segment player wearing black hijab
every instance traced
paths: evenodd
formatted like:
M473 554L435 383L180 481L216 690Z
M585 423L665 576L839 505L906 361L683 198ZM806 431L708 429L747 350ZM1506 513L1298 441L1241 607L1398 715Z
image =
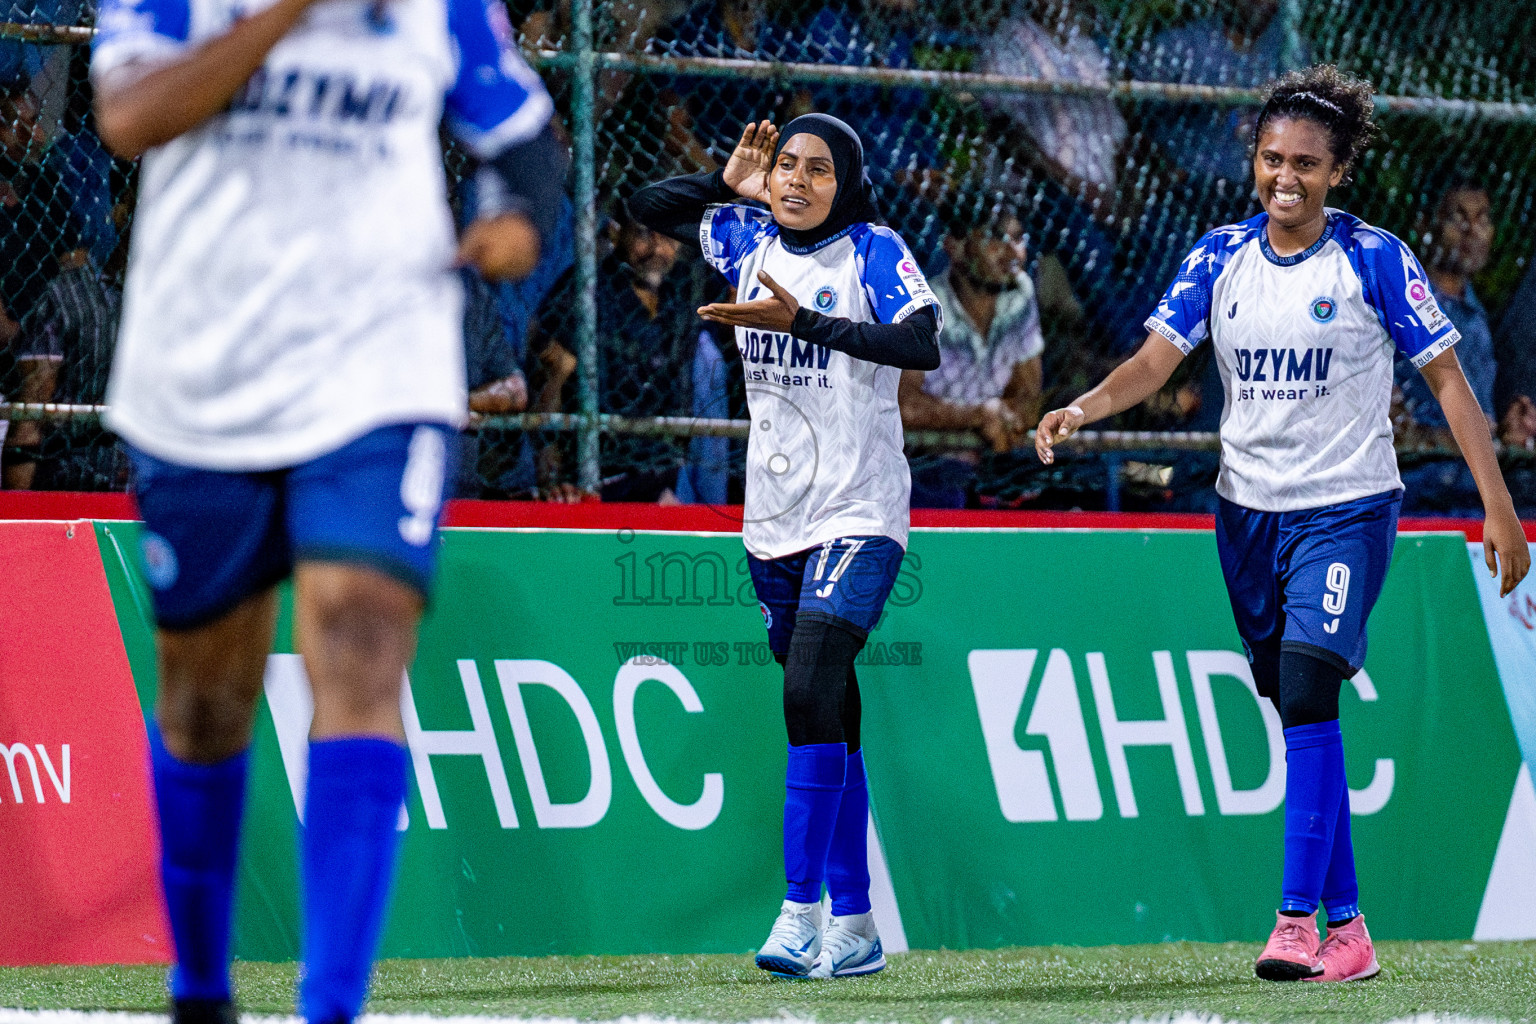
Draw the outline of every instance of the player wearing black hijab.
M871 913L867 859L868 799L860 740L860 696L853 663L881 612L900 566L908 534L910 489L897 396L901 370L938 367L939 306L903 240L879 225L858 136L839 119L814 113L794 120L780 133L770 122L748 125L724 170L652 184L633 195L629 208L642 223L702 248L706 259L738 289L738 302L702 307L700 316L734 327L745 370L751 416L743 535L772 650L785 669L784 709L789 740L784 825L787 898L756 963L776 975L826 977L873 973L886 964ZM832 917L823 930L820 904L824 882L832 898ZM741 198L769 207L740 205Z

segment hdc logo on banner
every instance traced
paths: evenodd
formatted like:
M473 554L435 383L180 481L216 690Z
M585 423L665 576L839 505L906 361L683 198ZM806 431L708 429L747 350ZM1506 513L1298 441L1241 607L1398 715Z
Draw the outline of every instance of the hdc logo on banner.
M603 820L612 801L613 777L606 741L591 702L571 674L549 661L498 658L494 663L503 704L513 731L519 762L539 829L590 828ZM465 756L482 761L500 828L514 829L520 826L476 661L460 658L456 664L472 726L470 730L427 730L422 727L409 677L405 679L401 707L416 779L429 829L447 829L447 821L431 759L435 756ZM635 719L635 697L642 683L656 682L671 690L687 713L696 714L704 710L695 689L680 670L668 664L634 659L620 667L613 683L613 718L625 766L647 805L665 822L686 831L706 828L718 818L724 802L724 780L719 772L704 773L700 797L688 804L675 800L662 791L646 762ZM549 795L540 755L522 696L522 686L541 685L556 693L579 723L590 780L586 795L573 802L554 802ZM307 771L307 741L313 706L302 660L297 654L270 655L264 683L296 812L302 822ZM409 827L409 813L402 807L399 828ZM572 751L559 752L568 760Z
M967 663L1001 812L1009 822L1058 821L1057 796L1067 821L1093 821L1102 818L1105 808L1072 662L1065 650L1051 650L1034 688L1025 734L1045 739L1046 749L1022 749L1014 737L1037 660L1038 650L972 650ZM1234 650L1192 650L1185 653L1219 815L1264 815L1282 806L1285 790L1285 744L1279 715L1270 701L1259 697L1246 659ZM1105 753L1116 809L1121 818L1138 818L1139 812L1126 752L1131 747L1164 747L1170 751L1185 814L1201 817L1206 811L1171 651L1154 651L1152 657L1164 717L1150 720L1122 720L1117 713L1103 652L1088 652L1085 657L1096 713L1096 725ZM1256 704L1265 728L1267 764L1262 783L1252 788L1235 787L1213 692L1213 678L1239 683ZM1392 758L1378 758L1369 784L1350 793L1352 814L1369 815L1380 812L1392 795L1396 768ZM1376 702L1377 690L1364 670L1351 680L1361 701ZM1058 788L1054 797L1045 758L1048 750Z

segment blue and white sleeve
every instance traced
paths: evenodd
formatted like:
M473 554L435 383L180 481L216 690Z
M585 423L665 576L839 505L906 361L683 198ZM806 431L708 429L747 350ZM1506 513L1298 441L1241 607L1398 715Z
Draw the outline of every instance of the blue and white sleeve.
M699 242L706 262L723 274L732 286L739 286L740 269L746 258L766 236L771 215L762 209L732 204L706 206L699 228Z
M1372 229L1359 233L1351 260L1361 278L1364 297L1398 350L1419 369L1460 340L1459 332L1438 305L1421 264L1404 243L1388 232Z
M448 0L449 29L458 57L457 77L446 97L446 110L453 132L478 158L487 159L540 133L554 113L552 102L539 76L527 65L516 48L515 37L504 6L496 0Z
M173 58L186 50L189 41L191 17L190 0L103 0L97 16L97 30L92 42L91 76L98 85L107 74L136 61L152 61Z
M861 254L863 261L860 276L877 320L882 323L900 323L920 309L931 308L938 327L942 331L942 308L915 259L902 238L889 228L877 226L871 230L869 239Z
M1178 273L1157 307L1145 323L1146 330L1159 334L1188 355L1208 336L1214 277L1212 268L1219 258L1221 242L1214 234L1206 234L1182 262Z

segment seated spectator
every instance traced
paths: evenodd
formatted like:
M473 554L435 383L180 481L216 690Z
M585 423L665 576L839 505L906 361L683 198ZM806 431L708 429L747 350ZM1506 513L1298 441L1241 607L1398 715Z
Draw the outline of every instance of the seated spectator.
M952 217L946 246L950 267L929 280L943 310L944 328L940 335L941 362L937 371L903 371L898 394L905 428L913 430L973 430L994 453L1011 452L1039 419L1042 388L1041 356L1045 348L1033 284L1024 270L1023 224L1013 209L993 209L977 215ZM914 507L965 507L980 457L974 449L926 453L913 468L912 503Z
M1129 134L1126 123L1112 99L1094 96L1036 94L1007 94L993 98L990 103L1007 114L1029 137L1055 178L1086 199L1096 216L1104 216L1113 200L1117 177L1117 153ZM982 72L1079 84L1109 84L1110 56L1093 38L1093 17L1089 5L1079 0L1038 0L1026 6L1032 15L1003 18L982 48Z
M1534 255L1518 288L1507 306L1495 336L1495 359L1497 366L1495 389L1495 408L1500 411L1500 439L1511 446L1530 449L1536 446L1536 379L1536 257Z
M119 198L112 211L115 246L102 267L90 259L63 270L49 280L22 323L16 345L20 385L16 396L21 402L102 405L115 347L128 254L132 196L128 176L115 172L110 188ZM32 421L15 424L4 470L6 488L70 490L122 490L127 482L127 463L111 435L95 420L83 419L47 423Z
M1145 247L1148 276L1155 281L1172 280L1183 255L1192 249L1198 236L1212 227L1245 219L1258 209L1253 193L1252 146L1258 107L1159 102L1142 105L1139 123L1157 144L1161 157L1172 165L1172 177L1148 199L1147 218L1162 223L1160 244ZM1259 89L1289 69L1308 64L1308 48L1281 12L1281 0L1217 0L1208 15L1165 29L1130 56L1129 69L1136 80L1233 88ZM1198 429L1214 429L1221 402L1207 403L1207 417ZM1221 395L1218 380L1213 395Z
M693 415L693 375L702 326L695 311L706 300L695 291L691 266L678 264L679 243L634 221L621 211L619 222L610 228L614 251L600 265L597 278L598 390L600 411L628 416ZM678 472L685 460L683 443L674 439L604 434L601 443L603 501L675 501ZM576 411L574 335L574 272L567 274L545 302L531 348L544 374L533 409L540 412ZM540 479L545 495L555 500L581 500L572 478L576 469L566 445L552 444L541 455Z
M18 323L25 319L51 279L64 267L79 267L85 260L79 223L71 216L71 201L49 150L38 101L25 80L0 86L0 300L6 320ZM0 329L10 330L0 321Z
M528 385L522 368L524 354L509 343L495 289L470 267L460 270L466 297L464 329L466 372L470 412L490 416L520 413L528 407ZM476 429L462 433L456 496L463 498L531 497L536 488L532 454L522 432Z
M1441 197L1422 240L1426 271L1436 302L1462 335L1454 349L1468 382L1493 431L1497 425L1494 398L1496 371L1492 334L1486 312L1474 292L1471 279L1489 263L1494 233L1488 193L1480 185L1466 180L1452 185ZM1404 511L1476 515L1481 506L1470 472L1459 457L1410 469L1404 473ZM1456 450L1446 418L1421 374L1399 355L1394 373L1402 401L1395 417L1404 440Z
M1127 354L1144 340L1143 320L1155 304L1161 285L1148 282L1142 263L1152 244L1127 233L1138 230L1142 220L1119 211L1118 170L1129 129L1115 102L1105 95L1001 94L988 98L987 106L1005 117L1005 147L997 151L989 132L971 144L983 150L966 156L995 176L1008 176L1013 152L1035 171L1018 187L1033 194L1032 207L1022 211L1030 238L1050 240L1048 248L1060 258L1074 289L1090 314L1090 340L1100 352ZM1016 7L992 5L993 18L982 20L979 71L1072 84L1107 85L1110 81L1110 55L1095 38L1095 13L1088 0L1034 0ZM1123 262L1117 258L1122 248L1136 257Z
M1132 58L1131 69L1136 80L1238 88L1259 88L1289 68L1307 63L1307 46L1299 39L1289 39L1286 19L1278 16L1281 0L1218 0L1210 15L1162 30ZM1248 215L1252 188L1251 147L1256 107L1218 107L1208 104L1164 104L1153 107L1146 124L1167 158L1198 186L1198 200L1220 222L1238 221Z

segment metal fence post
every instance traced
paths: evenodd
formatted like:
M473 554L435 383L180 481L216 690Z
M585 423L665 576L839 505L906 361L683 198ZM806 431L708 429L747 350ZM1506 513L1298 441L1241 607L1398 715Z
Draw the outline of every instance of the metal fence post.
M574 143L574 204L577 213L575 231L576 348L579 399L582 424L577 434L578 483L583 491L597 492L600 482L598 411L596 279L595 112L595 52L593 22L593 0L575 0L573 7L573 30L576 61L572 84L572 131Z

